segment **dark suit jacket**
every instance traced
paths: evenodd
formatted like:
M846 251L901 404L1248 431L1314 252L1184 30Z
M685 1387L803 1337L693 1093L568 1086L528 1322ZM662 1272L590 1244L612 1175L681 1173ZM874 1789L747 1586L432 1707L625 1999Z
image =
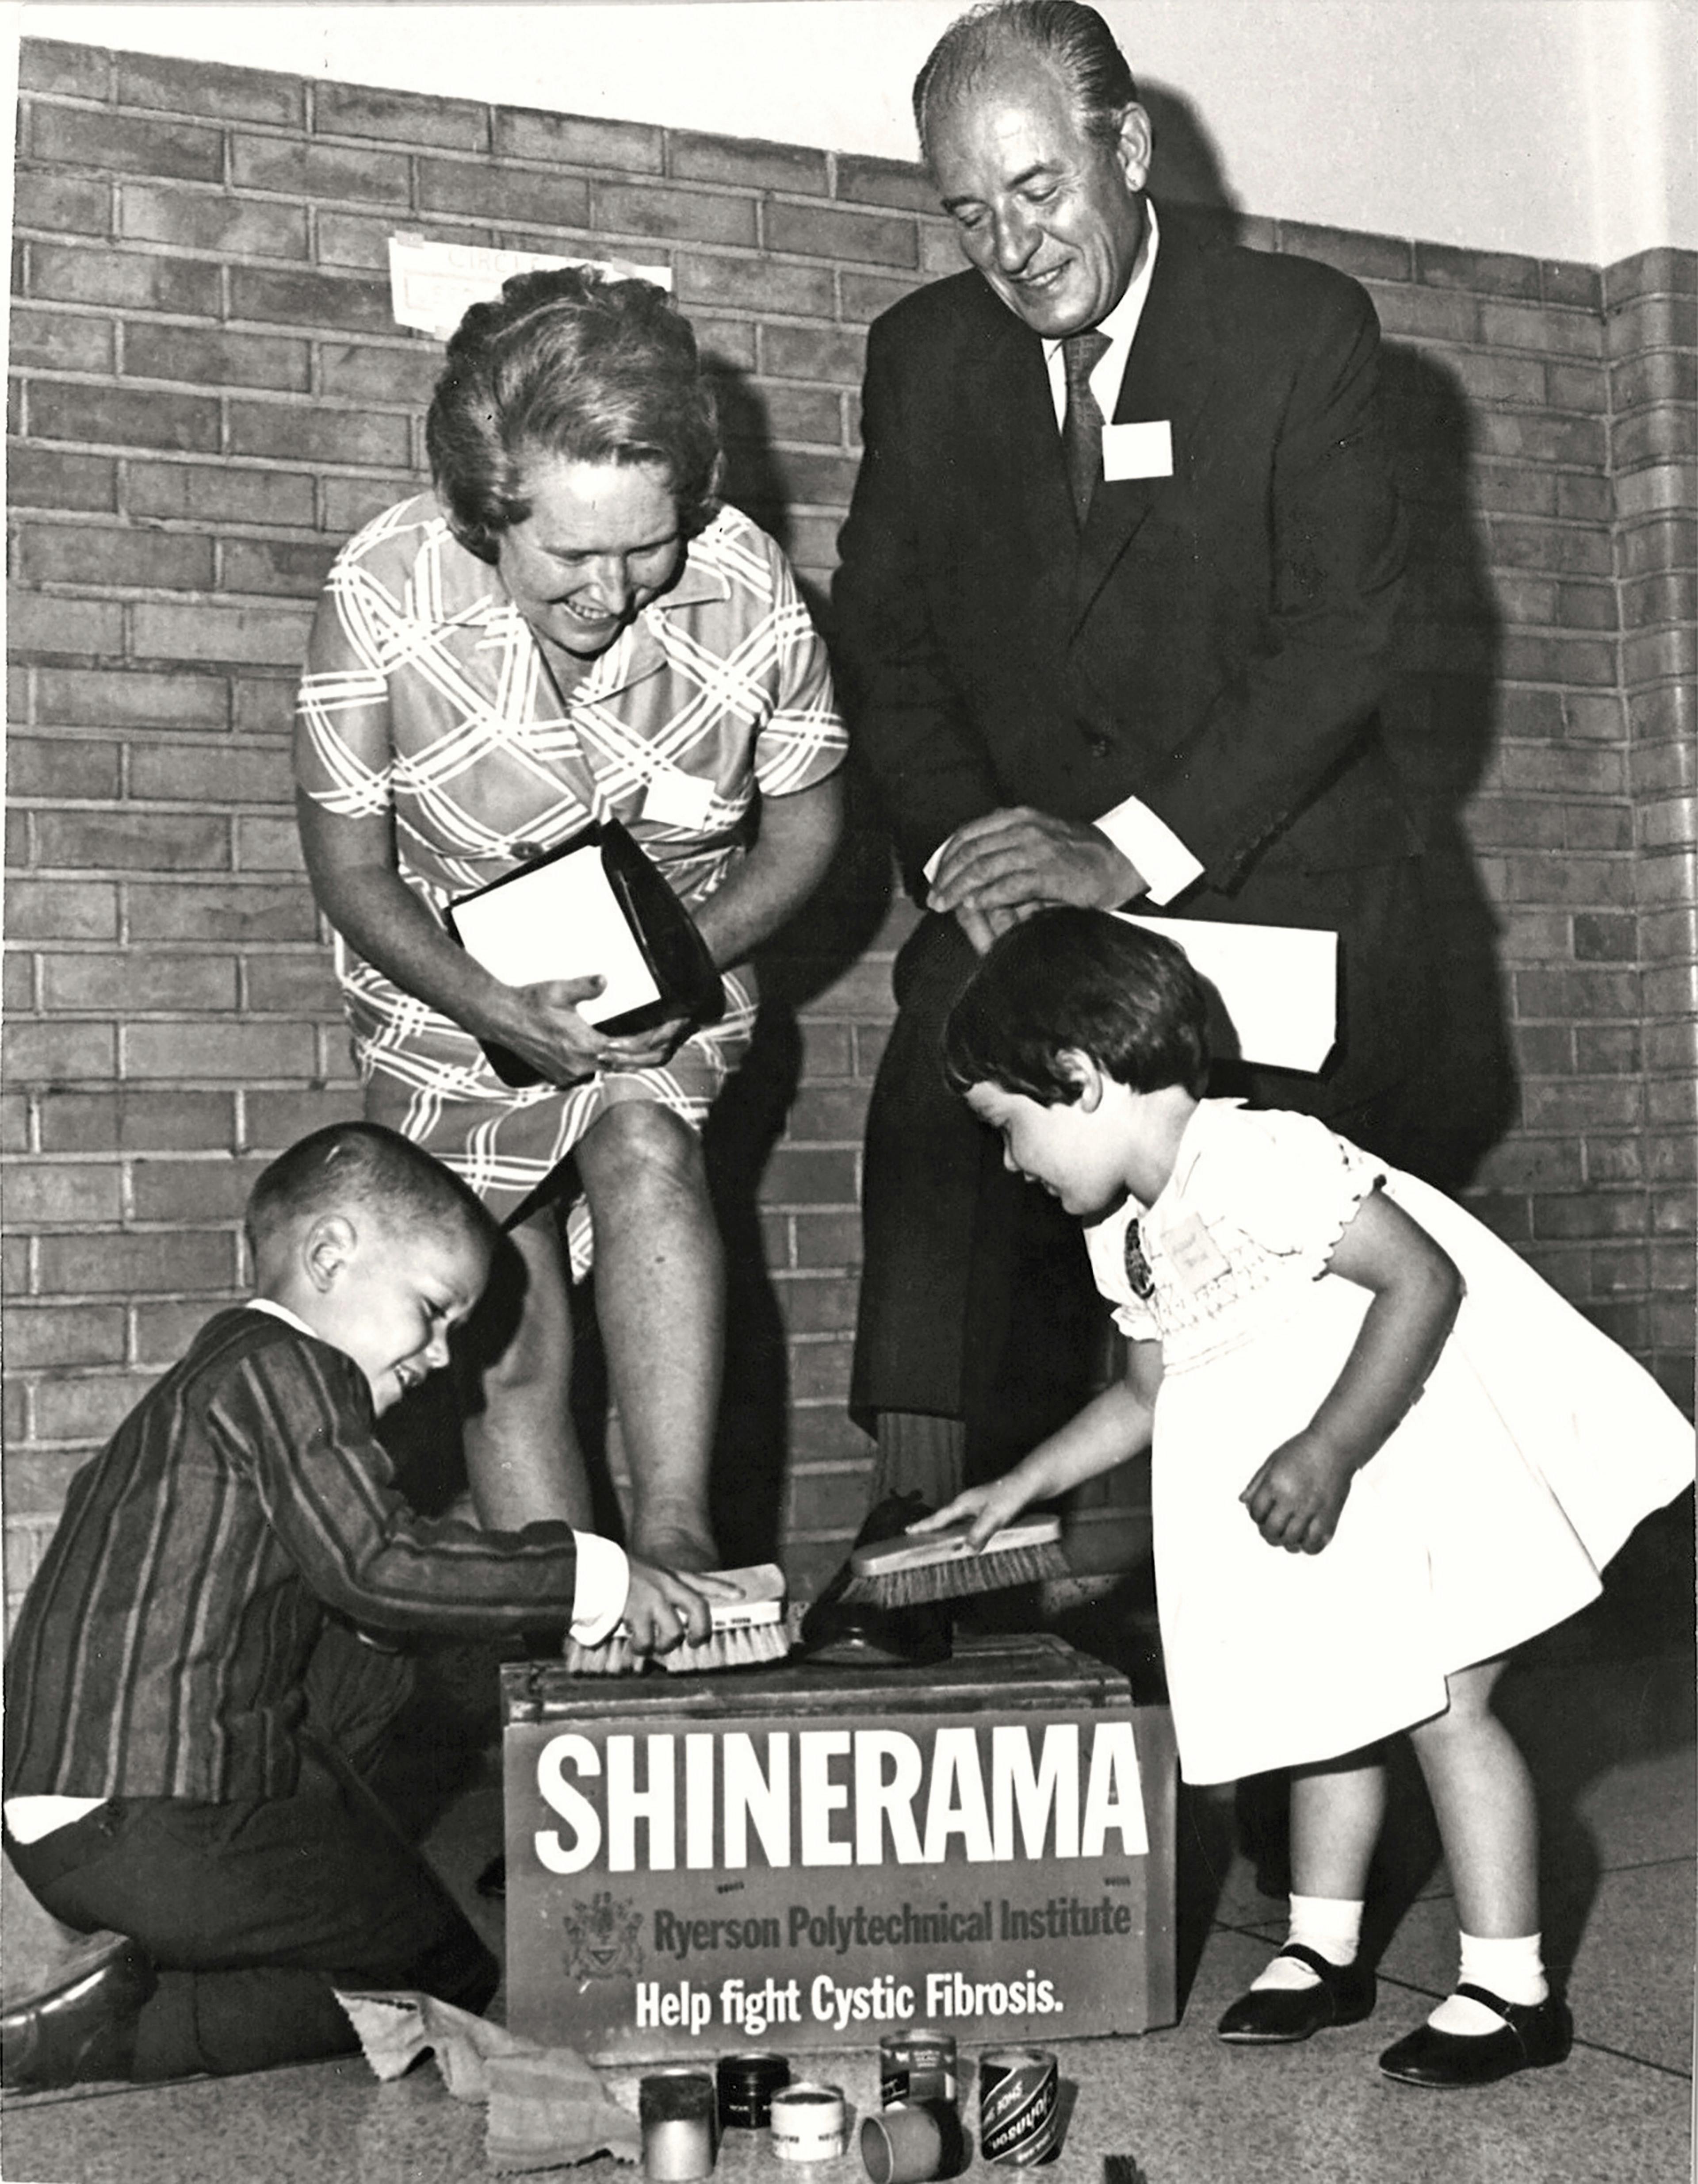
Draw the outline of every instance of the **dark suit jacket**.
M1205 865L1205 881L1183 905L1198 914L1277 922L1290 914L1299 875L1406 859L1418 846L1373 724L1405 549L1377 404L1378 321L1358 284L1321 265L1212 243L1179 214L1163 213L1155 276L1123 382L1115 421L1172 421L1172 477L1099 484L1082 538L1072 512L1041 343L969 271L905 298L871 328L865 390L865 456L843 543L834 603L838 644L857 747L879 787L908 878L959 824L1019 802L1085 821L1135 794L1166 821Z
M1374 722L1405 550L1377 404L1378 321L1361 288L1321 265L1218 245L1180 214L1163 212L1153 281L1123 381L1115 421L1171 421L1173 476L1098 485L1083 535L1073 515L1041 342L970 271L907 297L871 329L865 388L864 454L834 588L835 655L855 751L877 784L910 886L921 896L922 863L966 820L1017 804L1088 822L1135 794L1172 827L1205 866L1177 914L1335 928L1342 939L1341 1042L1321 1078L1255 1072L1242 1087L1265 1100L1337 1117L1356 1134L1411 1073L1427 1035L1416 838ZM1076 1409L1082 1391L1061 1385L1033 1409L1029 1360L1068 1348L1054 1328L1008 1334L1019 1298L1042 1295L1056 1321L1068 1264L1089 1289L1076 1237L1040 1239L1047 1200L1004 1184L995 1145L942 1082L938 1029L973 961L952 918L926 917L897 961L899 1015L869 1107L862 1198L865 1256L851 1407L966 1416L970 1462L995 1469Z

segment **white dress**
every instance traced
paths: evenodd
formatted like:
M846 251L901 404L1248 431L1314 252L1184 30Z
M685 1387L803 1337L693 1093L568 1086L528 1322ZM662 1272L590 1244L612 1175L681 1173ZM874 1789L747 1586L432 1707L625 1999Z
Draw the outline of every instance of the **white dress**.
M1164 1370L1153 1430L1153 1515L1160 1618L1183 1772L1201 1784L1344 1754L1443 1710L1446 1673L1492 1657L1565 1618L1599 1594L1601 1570L1644 1516L1675 1496L1695 1476L1694 1430L1647 1373L1579 1314L1484 1227L1438 1191L1365 1154L1309 1117L1205 1100L1187 1127L1172 1178L1150 1209L1131 1202L1086 1232L1096 1281L1128 1337L1161 1341ZM1459 1318L1423 1392L1388 1441L1355 1479L1333 1540L1313 1557L1267 1545L1239 1497L1270 1451L1306 1426L1341 1369L1371 1300L1369 1291L1325 1269L1335 1242L1377 1183L1450 1254L1467 1286ZM1135 1219L1154 1290L1135 1297L1126 1266L1127 1230Z

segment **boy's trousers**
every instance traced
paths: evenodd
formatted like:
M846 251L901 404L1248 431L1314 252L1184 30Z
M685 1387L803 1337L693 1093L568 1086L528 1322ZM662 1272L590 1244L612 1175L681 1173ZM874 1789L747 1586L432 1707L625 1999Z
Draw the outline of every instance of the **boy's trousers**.
M333 1988L416 1988L481 2014L498 1984L496 1960L360 1776L373 1765L411 1683L407 1662L372 1652L332 1624L314 1658L299 1781L289 1797L203 1804L173 1799L119 1799L29 1845L7 1844L18 1874L53 1916L85 1932L109 1927L138 1941L159 1970L159 1986L142 2011L131 2076L141 2081L198 2073L233 2074L354 2050L358 2042Z

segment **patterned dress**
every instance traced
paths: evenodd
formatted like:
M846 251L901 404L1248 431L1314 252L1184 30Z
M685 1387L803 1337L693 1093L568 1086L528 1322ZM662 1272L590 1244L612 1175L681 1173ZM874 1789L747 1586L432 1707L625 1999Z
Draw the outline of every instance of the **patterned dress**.
M1693 1429L1648 1373L1554 1291L1503 1242L1440 1192L1367 1156L1311 1117L1205 1100L1188 1124L1172 1178L1150 1208L1128 1203L1086 1232L1094 1273L1124 1334L1162 1346L1152 1452L1152 1496L1160 1619L1180 1758L1188 1780L1206 1783L1344 1754L1443 1710L1447 1674L1500 1654L1579 1609L1601 1591L1600 1573L1640 1520L1693 1481ZM1353 1483L1333 1541L1312 1557L1267 1545L1239 1498L1269 1453L1307 1425L1342 1368L1372 1298L1366 1289L1327 1270L1332 1251L1363 1200L1378 1186L1432 1235L1460 1268L1467 1290L1452 1332L1418 1400Z
M782 797L816 786L842 763L846 744L822 644L778 547L738 511L726 507L689 546L676 582L636 618L563 700L497 571L459 546L428 492L384 512L349 540L331 566L298 698L295 766L300 788L330 813L363 818L392 815L400 877L439 916L448 902L568 838L595 816L621 819L692 908L711 895L743 855L743 825L757 797ZM399 1129L461 1173L500 1218L510 1217L544 1184L607 1105L607 1075L571 1086L506 1087L489 1067L476 1039L362 961L338 936L335 955L369 1116ZM725 1017L689 1036L665 1065L622 1073L620 1089L661 1102L697 1128L749 1044L758 994L751 970L742 965L725 976ZM567 1218L574 1273L587 1268L593 1244L582 1200Z

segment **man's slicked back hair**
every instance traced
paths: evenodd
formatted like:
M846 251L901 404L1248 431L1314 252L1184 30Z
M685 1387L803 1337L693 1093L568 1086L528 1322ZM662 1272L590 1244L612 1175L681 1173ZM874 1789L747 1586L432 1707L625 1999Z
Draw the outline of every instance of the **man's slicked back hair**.
M938 117L953 109L985 81L1005 72L1010 60L1047 64L1061 75L1067 87L1085 136L1109 148L1117 141L1123 110L1137 101L1136 86L1128 64L1100 14L1079 0L985 0L949 24L919 72L913 89L913 108L922 155L930 159L932 131Z

